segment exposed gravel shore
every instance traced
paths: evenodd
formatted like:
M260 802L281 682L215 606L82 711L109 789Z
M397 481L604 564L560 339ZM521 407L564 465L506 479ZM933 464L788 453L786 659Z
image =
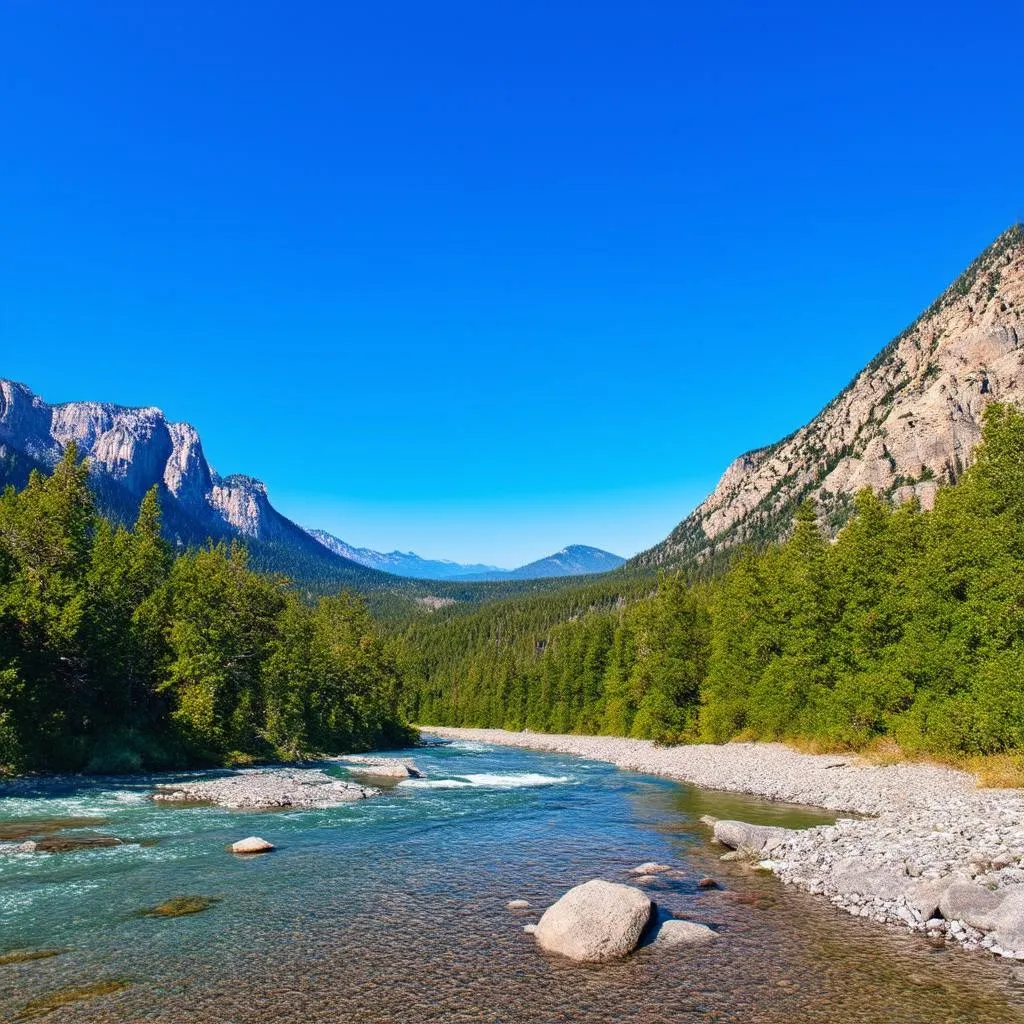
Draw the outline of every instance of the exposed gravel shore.
M853 757L802 754L780 744L747 743L659 747L648 741L493 730L424 727L424 731L435 736L568 754L612 763L623 769L672 778L705 788L747 793L778 800L873 816L799 831L771 830L771 839L758 833L756 842L744 851L787 883L825 897L848 912L1017 959L1024 959L1024 790L979 789L970 774L933 765L902 763L889 766L868 765Z
M319 770L257 769L213 779L158 785L153 795L155 801L164 802L208 801L224 807L242 809L295 808L323 808L366 798L378 794L376 789L333 778Z

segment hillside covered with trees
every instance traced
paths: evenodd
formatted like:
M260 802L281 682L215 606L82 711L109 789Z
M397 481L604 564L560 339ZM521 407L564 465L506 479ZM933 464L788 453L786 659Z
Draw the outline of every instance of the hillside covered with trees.
M37 768L117 771L300 756L314 752L337 752L407 742L410 734L398 715L400 681L397 669L362 602L344 595L304 603L282 579L250 571L244 546L213 545L174 557L162 534L156 489L146 495L133 528L116 525L98 514L87 471L71 445L49 478L35 471L21 491L9 487L0 499L0 767L10 770Z
M662 576L655 593L644 579L596 582L571 594L497 603L474 612L407 627L399 653L410 719L427 723L629 735L671 742L744 738L810 740L834 747L858 748L879 737L892 737L909 753L991 753L1024 747L1024 413L1011 406L990 406L974 463L956 484L939 490L933 511L922 511L915 500L895 508L866 489L857 496L853 517L833 543L825 539L810 500L799 507L793 531L785 542L736 552L728 569L716 578L694 581L681 574Z

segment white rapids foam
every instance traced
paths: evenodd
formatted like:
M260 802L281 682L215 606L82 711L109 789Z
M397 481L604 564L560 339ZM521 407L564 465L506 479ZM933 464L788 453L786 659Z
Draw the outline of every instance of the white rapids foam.
M525 788L565 783L570 781L570 776L550 776L538 773L526 773L501 774L483 773L468 774L450 779L406 779L399 783L399 787L448 789L453 788L468 788L473 787L507 789Z

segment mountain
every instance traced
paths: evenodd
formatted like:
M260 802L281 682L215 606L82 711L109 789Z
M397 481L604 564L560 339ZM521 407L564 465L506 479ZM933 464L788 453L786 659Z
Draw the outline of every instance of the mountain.
M571 545L556 553L512 570L502 570L458 578L485 580L529 580L588 575L611 571L624 564L626 560L619 556L597 548L583 545Z
M855 493L866 486L898 503L917 497L925 508L932 506L937 488L958 478L979 441L983 411L990 401L1024 404L1024 229L1019 223L998 237L919 318L891 342L810 423L775 444L743 454L730 465L712 494L675 528L666 540L634 558L629 565L640 568L704 559L735 544L775 540L787 532L797 505L808 495L817 501L821 522L832 534L848 519Z
M485 576L492 573L502 574L506 571L486 564L464 564L446 560L435 560L425 559L411 552L406 553L398 551L383 553L366 548L356 548L327 532L319 529L308 529L310 535L336 554L370 568L410 578L432 580L461 579Z
M166 535L180 546L203 544L208 540L245 540L256 568L282 572L300 578L328 578L341 585L386 586L400 582L332 552L271 506L264 483L246 475L219 476L206 460L198 433L189 424L170 422L158 408L130 408L99 402L69 402L50 406L23 384L0 378L0 485L24 486L32 469L50 470L73 441L81 456L88 458L92 484L102 511L120 521L132 521L144 493L155 484L159 487Z
M355 548L324 530L312 529L308 532L327 548L341 556L378 570L416 579L459 582L544 579L607 572L625 563L625 559L600 549L581 545L572 545L555 554L512 570L481 564L464 564L446 560L428 560L415 554L397 551L382 553L366 548Z

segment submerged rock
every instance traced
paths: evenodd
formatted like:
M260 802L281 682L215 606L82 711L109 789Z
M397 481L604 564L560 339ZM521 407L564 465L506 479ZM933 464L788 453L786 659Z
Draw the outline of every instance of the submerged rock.
M603 962L626 956L635 949L651 917L653 905L649 897L635 887L594 879L571 889L546 911L537 925L536 938L543 948L580 962Z
M64 948L55 948L51 949L27 949L13 950L0 954L0 966L29 962L37 960L51 958L69 951Z
M269 852L275 849L274 845L260 837L251 836L241 840L237 841L231 845L230 849L232 853L241 854L257 854Z
M33 1000L26 1004L15 1017L15 1021L29 1020L46 1015L52 1011L74 1003L123 990L129 986L129 982L122 980L106 980L83 986L64 988Z
M30 818L0 823L0 841L18 841L27 840L71 829L79 829L101 827L109 823L109 819L101 817L71 817L67 818Z
M526 899L513 899L506 904L506 908L510 910L518 910L529 909L531 905Z
M122 845L122 841L114 837L106 836L48 836L34 842L34 852L54 854L86 851L92 849L113 847Z
M152 798L160 802L181 802L206 801L230 808L265 809L282 808L323 808L376 796L378 790L331 777L320 770L269 769L258 771L250 771L203 781L192 781L158 786Z
M671 866L652 861L641 864L629 870L632 875L652 875L670 871Z
M144 908L137 912L137 916L144 917L156 917L171 918L185 916L202 912L221 901L219 897L201 896L185 896L170 899L152 907Z
M694 922L675 919L669 919L661 922L653 933L648 944L655 947L669 947L685 945L705 945L718 937L716 932L708 926Z

